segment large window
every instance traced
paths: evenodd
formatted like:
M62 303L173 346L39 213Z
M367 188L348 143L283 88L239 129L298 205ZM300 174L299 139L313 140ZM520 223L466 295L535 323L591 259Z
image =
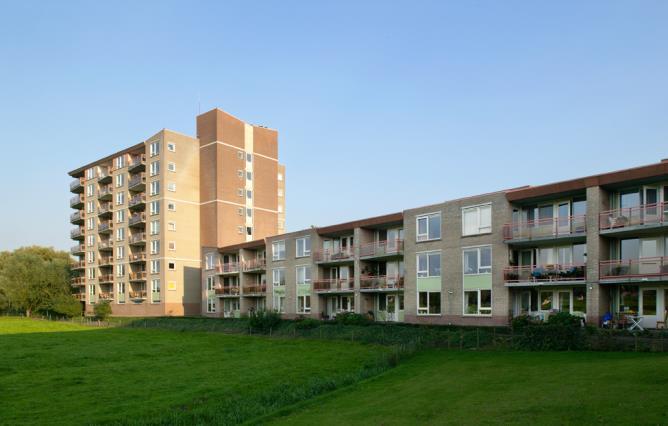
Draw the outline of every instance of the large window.
M276 261L285 259L286 249L285 244L285 240L280 240L282 241L276 241L272 243L272 260Z
M417 216L416 221L417 235L416 240L419 242L433 240L441 238L441 213L441 212Z
M462 208L462 234L465 236L485 233L489 233L492 231L491 222L491 204L476 206Z
M214 254L212 253L207 253L205 256L205 266L206 270L210 270L214 269Z
M435 251L433 252L426 252L417 254L417 278L437 277L441 277L441 255L440 251Z
M311 255L311 243L310 236L305 236L296 240L296 257L303 257Z
M296 268L297 284L299 285L306 284L310 284L311 282L311 267L309 266L299 266Z
M152 196L158 195L160 190L160 182L158 181L153 181L151 182L150 183L150 189L149 194Z
M297 313L306 314L311 312L311 299L310 295L305 295L301 296L297 296Z
M158 141L156 142L154 142L149 145L149 153L151 157L158 155L160 150L160 142Z
M275 311L281 313L285 313L285 297L281 295L274 295L273 298L273 307Z
M272 280L273 286L285 286L285 268L277 268L272 270Z
M216 308L215 299L214 297L211 297L207 299L207 313L214 313L216 312Z
M418 315L432 315L441 313L441 292L426 291L422 291L418 293Z
M491 290L487 289L480 289L476 290L467 290L464 294L464 307L466 315L491 315L492 311L492 303Z
M469 248L463 250L463 257L464 263L463 265L464 275L490 274L492 269L491 262L491 246L486 246L484 247Z

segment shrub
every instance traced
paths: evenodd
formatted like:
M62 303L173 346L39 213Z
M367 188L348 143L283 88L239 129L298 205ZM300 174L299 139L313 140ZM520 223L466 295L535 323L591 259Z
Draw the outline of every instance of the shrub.
M107 301L102 301L104 302L99 302L95 304L94 309L94 313L96 318L100 320L105 320L111 315L112 311L110 303Z
M519 315L521 316L514 317L511 322L511 327L515 330L522 329L527 326L531 325L531 320L529 316L527 315Z
M335 321L339 324L346 325L369 325L371 322L369 318L363 314L359 314L351 312L343 312L345 313L340 313L336 315Z
M303 330L307 329L311 329L319 327L321 325L321 321L312 318L308 318L300 317L295 323L295 328Z
M547 323L553 325L560 325L574 327L581 327L581 318L570 314L566 312L560 312L550 316Z
M82 312L82 307L81 303L69 295L62 295L56 297L53 303L52 310L56 313L69 318L77 316L81 316Z
M269 311L261 310L259 311L253 311L249 313L249 326L254 330L262 332L267 332L278 325L281 321L281 317L279 313L274 311Z

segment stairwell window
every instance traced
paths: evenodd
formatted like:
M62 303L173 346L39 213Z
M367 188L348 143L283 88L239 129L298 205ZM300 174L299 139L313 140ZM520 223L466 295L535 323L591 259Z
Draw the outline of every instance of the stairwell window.
M115 164L117 169L123 168L125 165L125 156L120 156L115 159Z
M125 175L121 173L121 174L116 175L115 179L116 183L116 187L122 187L124 184L125 179Z
M214 255L213 253L207 253L205 256L205 266L206 270L210 270L214 269L215 260Z
M159 233L160 231L160 224L159 220L154 220L150 222L150 233L151 235L155 235Z
M441 212L426 214L416 217L416 240L419 242L441 239Z
M161 142L157 141L152 143L149 145L149 154L151 157L159 155L160 147L160 143Z
M119 241L123 241L125 236L125 229L123 228L118 228L116 231L116 240Z
M151 274L156 274L160 273L160 261L158 260L151 260L150 265L150 270Z
M483 234L492 232L491 221L491 215L492 209L491 204L481 205L462 208L462 235L465 236Z
M122 205L124 204L125 194L124 192L120 192L116 194L116 205Z

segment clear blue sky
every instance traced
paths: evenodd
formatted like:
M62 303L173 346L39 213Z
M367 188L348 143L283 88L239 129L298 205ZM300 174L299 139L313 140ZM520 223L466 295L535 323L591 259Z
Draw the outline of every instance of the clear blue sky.
M281 161L287 165L287 230L336 223L525 184L538 184L655 162L668 155L668 1L635 1L321 2L268 1L264 2L39 2L23 1L3 2L0 14L0 134L4 164L0 169L4 206L0 213L0 250L34 243L69 248L69 170L142 140L164 127L193 135L199 98L202 112L217 106L247 121L279 129Z

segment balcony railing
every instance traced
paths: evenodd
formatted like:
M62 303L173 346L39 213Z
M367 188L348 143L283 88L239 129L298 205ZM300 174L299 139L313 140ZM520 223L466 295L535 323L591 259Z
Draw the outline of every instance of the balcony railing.
M131 272L129 275L129 280L132 281L145 281L147 276L147 275L146 271L140 271L138 272Z
M140 173L135 175L130 179L130 180L128 184L128 189L132 190L135 189L144 190L146 181L146 177L145 173Z
M248 285L243 287L243 293L244 295L257 294L265 294L266 292L266 284L256 284L254 285Z
M85 285L85 277L73 277L71 280L71 285L76 286L81 286Z
M100 200L107 199L111 199L113 191L113 186L111 185L106 185L108 186L101 187L99 191L98 197Z
M113 293L109 292L100 292L98 296L99 299L102 300L112 300L113 298Z
M668 201L661 203L647 204L634 207L616 209L602 212L599 216L599 230L608 230L624 228L633 226L656 225L663 225L668 224Z
M143 167L145 167L145 155L141 155L133 156L128 166L128 170L131 172L138 168Z
M668 277L668 256L659 257L645 258L627 260L612 260L600 261L599 270L599 279L616 279L620 278L629 279L641 279L655 277Z
M586 281L586 268L585 264L551 264L549 265L537 265L515 266L509 266L504 269L504 281L507 283L536 282L540 283L545 282L574 281Z
M146 253L138 253L134 254L131 254L129 260L130 263L143 262L147 261L146 260Z
M313 288L315 292L331 292L354 291L354 279L353 277L345 279L319 279L314 281Z
M84 235L84 231L81 227L77 227L79 228L72 229L70 233L70 237L73 239L83 239Z
M360 288L363 290L381 290L404 289L404 276L377 276L367 275L361 277L360 282Z
M83 244L72 246L70 250L71 254L77 254L85 252L85 246Z
M84 192L83 191L84 179L82 178L75 178L70 184L70 191L76 193Z
M84 301L85 299L85 293L74 293L73 296L76 299L80 301Z
M240 287L238 286L223 286L215 288L215 294L217 295L238 296L240 293Z
M238 273L239 271L239 264L238 262L235 262L231 263L225 263L217 265L216 269L218 274L234 273Z
M85 268L85 262L83 261L79 261L75 262L72 262L70 266L71 269L73 270L77 269L81 269Z
M521 222L515 222L504 225L503 234L504 240L525 239L531 240L535 239L554 238L567 236L582 235L586 233L586 215L577 215L575 216L547 218Z
M131 226L139 224L145 223L146 219L146 217L144 213L134 213L129 219L128 225Z
M99 224L98 231L98 233L108 233L112 231L113 229L113 222L111 221L107 221Z
M340 250L322 250L314 252L314 260L317 262L334 262L352 260L354 256L354 249L352 248L348 248Z
M109 216L112 212L113 208L113 205L110 201L109 203L101 203L98 211L98 215L101 216L109 214Z
M130 244L138 244L145 243L146 241L146 234L143 232L139 232L141 233L134 234L130 236L129 241Z
M101 283L112 283L113 281L113 274L107 274L103 275L100 275L98 280L100 284Z
M244 261L242 265L242 269L244 272L253 271L258 271L265 270L266 268L266 259L259 259L255 258L257 259L253 259L245 261Z
M111 168L101 168L98 178L98 182L100 183L104 183L111 182L112 180L112 175L110 169Z
M147 295L147 292L145 291L130 291L129 294L129 298L132 299L138 300L141 299L146 299Z
M70 207L75 208L77 208L83 205L84 201L84 199L83 195L76 195L70 199Z
M360 247L360 257L379 257L403 254L404 246L404 241L401 239L397 239L393 240L386 240L362 244Z
M100 243L98 245L98 249L101 250L109 250L113 249L114 244L113 240L109 239L110 240L100 241Z
M84 218L85 220L85 215L84 211L80 210L76 211L70 215L70 222L74 224L77 223L83 222Z
M128 207L131 208L138 207L145 204L146 200L146 196L143 194L138 194L140 195L136 195L129 200Z
M109 266L113 264L113 256L104 256L106 257L101 257L99 262L99 266Z

